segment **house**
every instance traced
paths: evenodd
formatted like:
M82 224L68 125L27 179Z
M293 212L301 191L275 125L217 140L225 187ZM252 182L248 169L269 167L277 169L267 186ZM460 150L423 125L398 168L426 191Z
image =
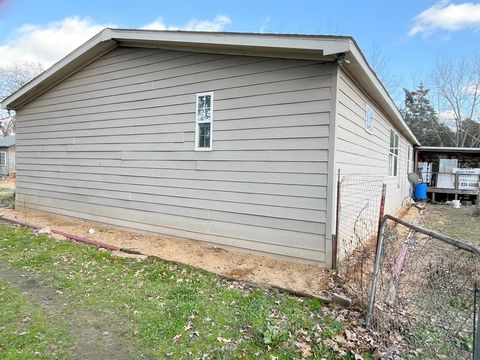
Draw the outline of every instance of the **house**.
M15 169L15 135L10 136L0 137L0 176L7 176L11 174Z
M3 107L16 111L18 151L17 178L17 206L206 242L288 259L330 266L332 254L332 236L335 230L336 172L384 176L388 185L387 208L391 213L399 208L408 191L406 175L413 167L411 147L419 144L352 37L106 29L2 102Z
M445 147L429 146L416 147L416 165L417 171L422 175L422 180L428 184L427 192L433 201L439 200L441 196L445 201L450 198L457 199L459 197L463 199L470 199L478 204L479 190L480 164L480 148Z

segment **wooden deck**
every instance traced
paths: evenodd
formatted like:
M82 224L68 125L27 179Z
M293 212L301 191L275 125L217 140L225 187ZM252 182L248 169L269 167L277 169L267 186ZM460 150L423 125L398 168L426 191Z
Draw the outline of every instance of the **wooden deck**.
M466 190L452 189L448 189L432 187L428 187L426 192L433 193L445 193L449 194L468 195L478 195L480 191Z
M455 199L457 199L459 194L460 195L471 195L476 196L476 201L478 204L479 198L479 191L469 190L456 189L444 188L428 187L426 192L432 194L432 200L435 201L435 194L451 194L455 195Z

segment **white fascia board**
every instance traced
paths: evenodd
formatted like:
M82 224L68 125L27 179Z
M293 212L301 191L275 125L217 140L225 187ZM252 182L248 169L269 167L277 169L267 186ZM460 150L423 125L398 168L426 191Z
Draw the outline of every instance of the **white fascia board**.
M367 90L374 93L378 103L413 144L420 145L411 131L404 121L398 109L368 63L353 38L344 36L298 35L212 32L168 31L113 29L106 28L36 78L2 101L1 108L16 110L89 63L118 45L123 43L129 46L142 46L153 47L172 46L182 49L204 49L226 53L257 54L298 58L322 58L329 57L329 61L333 61L337 55L344 54L351 64L346 66L353 71Z
M451 147L431 146L421 146L416 148L418 151L433 152L461 152L478 153L480 152L480 148L476 148L458 147Z
M200 48L232 49L237 47L246 53L250 50L255 51L259 50L267 52L274 50L278 51L277 55L283 52L296 52L292 57L310 54L317 54L322 56L335 55L349 50L350 37L261 34L172 31L135 30L113 29L106 28L102 31L38 76L1 102L0 107L7 109L17 109L87 64L115 47L120 42L149 46L160 45L171 45L187 47L192 46Z
M280 49L312 51L322 52L323 55L330 55L348 51L350 39L349 37L295 35L240 33L204 32L174 31L159 31L111 29L112 33L112 39L120 42L125 41L155 43L169 43L186 44L190 45L199 44L206 46L218 46L246 48L259 48Z
M100 56L114 48L119 43L124 42L133 46L144 44L144 46L167 45L182 47L214 48L218 51L235 49L239 49L248 55L250 51L263 51L267 54L272 51L277 51L273 56L290 53L290 57L315 55L319 57L327 56L348 51L350 41L350 37L264 34L174 31L135 30L113 29L106 28L102 31L48 69L30 82L2 101L0 105L2 108L16 110L62 80Z

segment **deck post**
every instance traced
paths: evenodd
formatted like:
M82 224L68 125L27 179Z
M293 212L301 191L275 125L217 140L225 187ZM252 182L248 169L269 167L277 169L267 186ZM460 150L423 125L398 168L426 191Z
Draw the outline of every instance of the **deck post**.
M454 175L455 181L454 179L455 185L455 190L456 190L454 199L457 200L458 200L459 181L459 178L458 173L455 173Z

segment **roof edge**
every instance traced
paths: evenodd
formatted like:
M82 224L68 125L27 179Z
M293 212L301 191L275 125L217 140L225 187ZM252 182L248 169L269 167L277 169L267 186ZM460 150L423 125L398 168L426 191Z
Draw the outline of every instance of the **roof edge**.
M107 28L94 36L43 72L3 100L0 104L0 108L10 110L16 110L35 98L75 71L96 59L99 55L109 51L117 45L112 39L111 34L111 29ZM68 64L76 69L72 71L65 71ZM35 94L27 96L30 91L35 91ZM48 80L50 81L48 84L44 83Z
M464 147L452 147L432 146L421 146L416 148L418 151L435 152L435 151L442 152L480 152L480 148L472 147L474 148Z
M397 120L397 125L404 129L404 133L415 146L419 146L421 145L412 131L405 121L394 101L388 92L376 73L371 67L355 39L351 37L352 45L352 54L358 63L364 73L368 75L370 81L377 90L383 99L385 99L385 104L382 104L385 109L385 105L390 109L389 115Z
M193 46L218 49L240 49L244 52L262 50L266 54L270 51L288 56L302 58L323 58L327 57L333 60L340 54L349 54L354 63L353 68L362 73L364 83L377 93L376 99L392 119L403 131L410 141L416 145L420 145L401 115L399 110L374 71L370 66L354 38L350 36L288 34L225 32L203 32L187 31L119 29L106 28L56 63L41 74L5 99L0 104L3 109L17 110L64 79L120 44L128 44L132 46L141 46L146 44L173 45L181 47Z

